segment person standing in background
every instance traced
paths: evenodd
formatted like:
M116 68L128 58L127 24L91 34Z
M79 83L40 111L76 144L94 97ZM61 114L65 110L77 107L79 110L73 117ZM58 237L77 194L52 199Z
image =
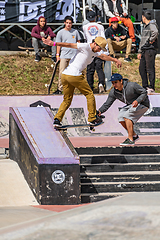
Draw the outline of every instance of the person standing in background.
M56 57L58 62L60 60L59 72L58 85L57 90L52 94L62 94L63 88L61 80L61 75L63 71L68 65L70 60L76 53L76 49L57 46L57 52ZM80 36L77 30L76 30L72 28L73 20L71 16L66 16L64 20L64 24L66 26L58 32L56 38L56 42L62 42L71 43L75 43L80 42Z
M105 82L105 75L103 69L103 65L104 61L101 59L97 57L95 57L91 63L87 66L87 80L92 90L93 90L94 86L93 87L94 81L94 74L96 69L96 73L97 71L99 82L99 93L101 93L105 92L104 88ZM87 19L89 22L89 23L84 25L83 28L84 35L86 40L87 40L87 43L92 43L92 40L99 36L105 38L105 36L104 27L100 24L96 23L96 13L93 11L89 11L87 15Z
M145 25L142 34L137 57L140 61L139 70L142 80L142 86L147 90L148 94L151 94L155 92L155 58L157 53L158 45L158 27L155 19L151 20L151 12L147 10L142 12L142 21Z

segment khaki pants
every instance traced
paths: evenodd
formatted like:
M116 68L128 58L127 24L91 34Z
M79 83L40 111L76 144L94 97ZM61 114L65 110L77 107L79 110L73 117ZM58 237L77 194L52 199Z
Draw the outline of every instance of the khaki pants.
M64 58L60 60L59 71L58 87L58 90L63 91L63 88L61 79L61 75L62 73L69 64L70 59L64 59Z
M87 106L89 114L88 115L88 121L90 122L96 119L96 107L95 98L93 93L86 79L85 79L83 74L79 76L74 76L62 74L61 77L63 88L64 97L63 101L60 106L58 111L54 118L54 119L56 118L60 121L62 121L63 115L64 117L65 112L69 107L71 104L73 96L74 90L76 88L78 88L81 93L86 97L87 101Z
M110 55L114 55L115 58L115 54L114 50L118 50L119 51L125 48L126 46L126 57L128 57L130 55L131 51L132 39L128 38L127 40L119 41L121 42L114 41L109 38L108 37L107 41L110 54Z

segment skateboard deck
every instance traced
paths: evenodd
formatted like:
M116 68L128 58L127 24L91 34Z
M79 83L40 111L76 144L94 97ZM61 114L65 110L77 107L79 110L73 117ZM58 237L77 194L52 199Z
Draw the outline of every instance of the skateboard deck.
M33 50L35 49L31 47L27 47L19 46L17 47L23 50Z
M50 90L55 76L58 65L60 61L61 60L57 61L54 67L52 77L49 84L48 89L48 94L50 94Z
M91 129L89 130L95 131L95 129L94 128L103 124L105 122L101 121L103 122L97 123L97 124L93 126L89 124L85 123L87 124L83 124L69 125L64 125L60 127L55 126L55 129L60 130L66 130L70 128L79 128L88 127Z
M108 81L111 79L112 71L111 61L105 61L104 68L105 79L106 91L110 89L112 85L112 82Z

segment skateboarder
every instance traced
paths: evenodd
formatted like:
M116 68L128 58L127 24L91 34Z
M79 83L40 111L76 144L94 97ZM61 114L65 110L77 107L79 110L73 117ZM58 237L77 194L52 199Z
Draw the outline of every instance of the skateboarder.
M120 74L116 73L111 76L110 82L111 80L112 82L113 88L112 88L106 101L99 109L99 116L103 113L107 111L116 99L120 100L126 104L119 112L118 120L125 129L127 130L128 134L128 138L122 143L119 144L121 145L134 145L135 141L139 139L139 136L135 133L134 129L134 125L143 115L148 109L150 107L150 103L147 95L147 91L142 87L136 83L134 82L129 82L128 79L123 79L123 78Z
M101 121L103 121L96 114L96 107L95 98L93 93L87 81L82 73L83 70L92 62L94 58L99 56L103 60L108 61L112 61L116 63L117 67L121 67L121 63L118 59L110 57L108 52L105 53L106 49L106 44L107 44L106 40L102 37L96 37L92 43L72 43L54 42L45 38L44 43L50 46L56 46L72 48L77 49L77 53L75 55L71 60L67 68L63 71L61 76L63 87L64 99L60 106L58 111L54 118L54 126L60 127L62 125L61 122L66 110L68 109L72 101L74 90L77 87L81 93L86 97L87 101L87 105L89 113L88 116L88 123L92 126Z

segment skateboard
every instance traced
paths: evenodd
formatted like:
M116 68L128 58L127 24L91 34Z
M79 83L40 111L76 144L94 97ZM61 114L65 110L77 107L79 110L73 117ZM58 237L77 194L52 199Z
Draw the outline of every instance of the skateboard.
M85 123L87 124L83 124L69 125L64 125L60 127L55 126L54 128L58 130L64 130L65 131L70 128L78 128L89 127L91 131L95 131L95 127L102 125L104 122L103 121L99 123L97 123L97 124L93 126L92 125Z
M26 51L29 55L29 51L33 51L35 49L32 47L28 47L18 46L19 49L26 50ZM45 48L39 48L41 51L41 52L45 51L43 52L47 53L47 49Z
M57 68L60 61L61 60L57 61L54 67L52 77L49 84L48 89L48 96L50 94L50 90L54 79L54 77L56 73Z
M112 84L112 82L108 80L110 80L111 79L112 71L111 61L105 61L104 68L105 79L106 91L107 91L111 88Z

